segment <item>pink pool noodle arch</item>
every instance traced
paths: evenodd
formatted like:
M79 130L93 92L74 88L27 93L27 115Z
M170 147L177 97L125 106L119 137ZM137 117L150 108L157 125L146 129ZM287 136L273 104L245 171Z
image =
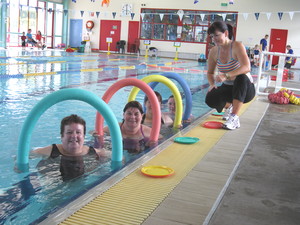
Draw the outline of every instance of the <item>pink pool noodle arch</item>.
M126 78L121 80L120 80L110 86L104 94L102 98L106 103L108 103L114 94L120 89L127 86L135 86L141 89L148 97L151 104L152 109L153 113L152 128L150 135L150 140L152 141L156 141L158 140L161 124L161 114L160 105L156 96L154 92L150 86L146 83L145 82L135 78ZM95 129L100 136L104 135L103 128L104 119L103 117L99 112L97 112L96 117Z

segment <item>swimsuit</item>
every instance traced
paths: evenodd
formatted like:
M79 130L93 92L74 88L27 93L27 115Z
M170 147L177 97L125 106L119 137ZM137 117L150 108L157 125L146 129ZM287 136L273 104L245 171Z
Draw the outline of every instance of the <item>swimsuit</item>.
M240 62L233 58L232 53L232 46L233 42L231 42L230 53L230 60L226 63L222 63L219 56L220 52L220 48L219 46L218 50L217 67L220 72L224 73L228 73L237 69L240 67ZM235 80L226 80L222 83L229 85L233 85L234 81ZM253 83L253 79L251 75L248 73L247 72L247 76L251 82L252 83Z
M58 148L56 144L52 144L52 150L50 156L46 159L39 161L38 167L41 173L46 174L51 174L55 176L55 171L60 171L61 176L64 181L72 179L78 177L86 172L94 170L99 164L99 157L94 148L89 146L89 150L88 154L81 156L66 156L61 153ZM96 156L96 161L95 159Z
M145 136L142 129L142 125L140 128L141 135L142 133L142 137L141 139L137 138L123 138L123 149L128 151L131 152L139 152L144 150L145 148L145 146L149 139L146 137ZM122 122L121 126L121 128L123 124Z
M230 60L226 63L222 63L219 58L220 50L220 48L218 48L218 52L217 65L218 70L223 73L228 73L237 69L240 67L240 63L232 57L232 45L233 41L231 44L230 53Z

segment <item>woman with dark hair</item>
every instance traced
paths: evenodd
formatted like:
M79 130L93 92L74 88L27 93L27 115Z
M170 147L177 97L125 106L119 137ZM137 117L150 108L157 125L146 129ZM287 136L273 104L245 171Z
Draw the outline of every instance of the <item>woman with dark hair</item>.
M129 101L125 106L123 110L123 121L119 124L120 126L121 131L123 139L123 146L124 150L126 150L130 152L134 152L136 153L144 150L146 146L150 145L149 141L151 130L151 128L142 124L143 109L141 104L139 102L135 101ZM108 127L104 127L104 132L109 135L109 131Z
M209 84L210 85L206 97L206 104L212 108L215 108L218 112L222 112L223 108L225 108L223 119L227 121L223 125L224 130L225 129L233 130L240 127L239 112L243 104L251 101L255 95L255 89L252 77L249 72L251 68L249 59L244 46L241 42L233 41L233 30L232 26L223 22L215 22L208 28L208 34L215 44L215 46L210 50L208 58L208 69L207 76ZM221 86L216 86L216 82L222 82ZM216 67L219 72L215 75Z
M111 153L102 149L98 149L85 145L84 145L86 130L86 121L77 115L73 114L62 119L60 128L61 138L61 144L53 144L49 146L35 149L30 153L33 155L40 155L48 157L39 163L38 167L49 167L51 164L51 168L59 167L63 180L67 180L72 179L81 175L85 172L90 171L96 168L99 164L99 159L109 156Z

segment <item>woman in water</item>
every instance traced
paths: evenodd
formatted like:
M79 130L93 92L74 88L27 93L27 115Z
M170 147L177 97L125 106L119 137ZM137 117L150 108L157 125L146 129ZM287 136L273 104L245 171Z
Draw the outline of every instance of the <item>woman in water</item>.
M80 117L74 114L69 116L62 119L60 128L61 132L61 144L53 144L49 146L35 149L30 153L33 155L40 155L45 156L48 158L40 162L38 166L42 167L46 167L48 165L53 165L50 163L56 163L59 169L64 180L68 180L79 176L86 172L94 169L98 166L100 158L106 157L110 155L110 153L102 149L101 150L91 147L84 145L86 130L86 122Z
M123 148L129 152L133 152L135 153L143 151L147 147L153 145L149 141L151 130L151 128L142 124L141 123L143 114L143 110L141 104L136 101L131 101L126 104L123 110L123 120L120 124L120 127L123 139ZM109 135L109 131L108 127L104 127L104 132Z
M173 95L172 95L170 96L169 97L167 103L168 108L168 112L164 113L167 114L173 121L175 118L176 108L176 104L175 99ZM194 118L192 114L191 114L189 118L186 120L181 121L184 123L190 123Z
M152 110L150 102L147 96L145 96L144 103L144 104L146 108L146 113L143 115L142 124L144 124L151 127L152 125L152 119L153 115L152 114ZM165 113L161 113L161 124L167 126L169 126L173 124L173 121L169 115ZM162 101L162 96L156 91L154 91L156 95L161 107Z

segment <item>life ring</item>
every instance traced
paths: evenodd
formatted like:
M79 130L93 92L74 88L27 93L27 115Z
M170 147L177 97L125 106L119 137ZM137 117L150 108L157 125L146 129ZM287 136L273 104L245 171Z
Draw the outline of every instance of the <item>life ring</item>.
M167 77L160 75L150 75L143 78L141 80L147 83L154 82L160 82L166 85L171 91L174 97L176 106L174 123L173 126L178 128L179 127L181 126L182 116L182 99L179 91L175 84L169 79ZM134 100L136 96L140 89L139 89L136 87L134 87L131 91L129 95L128 101L130 101ZM152 102L151 105L152 107Z
M153 141L157 141L159 136L161 124L161 119L160 121L161 115L160 106L157 98L154 92L144 81L134 78L126 78L121 80L120 80L111 85L104 94L102 98L106 103L108 103L114 94L120 89L126 86L136 86L138 90L142 89L149 98L152 107L153 113L152 127L150 135L150 140ZM99 135L103 135L103 117L98 111L96 115L96 120L95 129Z
M90 20L86 22L86 27L89 31L90 30L94 27L94 22Z
M33 129L38 120L43 113L49 108L55 104L62 101L69 100L78 100L83 101L91 105L99 111L103 116L107 122L110 130L112 141L112 163L121 162L123 158L123 149L122 136L118 122L111 109L105 102L92 92L80 89L71 88L57 91L47 96L37 103L32 109L26 119L22 127L20 135L18 142L17 165L18 169L22 171L28 171L29 165L28 166L29 159L30 141Z

